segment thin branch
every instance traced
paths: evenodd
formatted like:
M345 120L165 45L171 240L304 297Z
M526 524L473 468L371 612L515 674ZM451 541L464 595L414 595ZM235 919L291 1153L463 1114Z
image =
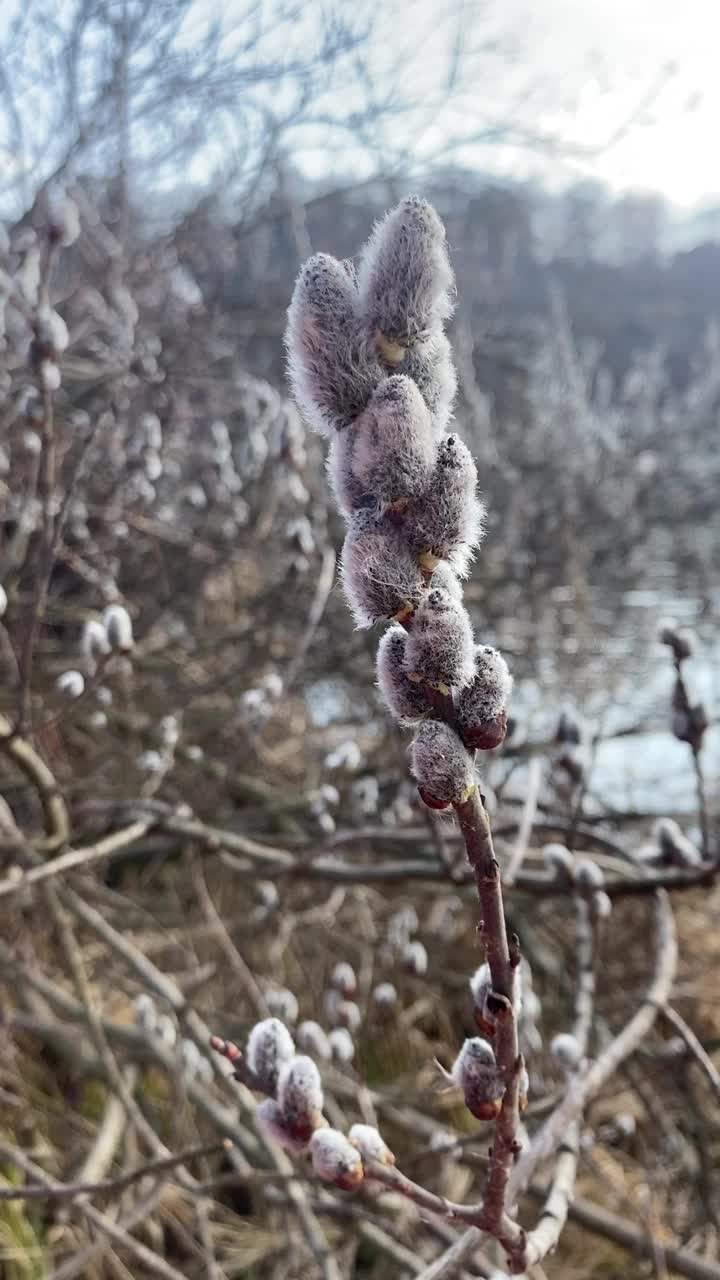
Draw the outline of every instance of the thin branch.
M66 806L55 778L52 772L29 741L16 733L9 719L0 712L0 746L29 780L37 792L44 814L46 837L42 847L49 851L54 851L68 842L70 831L69 817Z
M136 1207L124 1227L88 1203L82 1203L82 1211L98 1230L121 1244L154 1274L160 1276L162 1280L184 1280L182 1275L146 1246L142 1244L129 1234L129 1228L145 1218L154 1206L152 1195L143 1199L142 1204ZM63 1185L47 1175L39 1166L15 1146L0 1140L0 1151L3 1157L52 1189ZM64 1264L52 1273L48 1280L65 1280L76 1273L74 1264L78 1258L69 1259L70 1271ZM93 1254L98 1248L97 1243L91 1246Z
M540 1162L554 1150L568 1128L581 1114L588 1101L596 1095L625 1059L635 1052L652 1027L660 1010L669 998L677 966L677 943L673 917L667 895L661 892L655 898L655 972L653 980L639 1008L622 1030L570 1089L565 1099L535 1137L530 1147L520 1158L512 1176L512 1191L515 1196L528 1184Z
M515 844L503 876L504 887L512 887L525 857L535 818L542 771L542 759L538 756L532 756L529 763L526 795Z
M506 1194L512 1165L519 1150L517 1136L519 1121L519 1083L522 1061L519 1051L516 1017L513 1001L514 972L521 958L514 939L512 957L507 935L499 868L495 855L488 815L476 786L466 803L456 806L456 812L465 843L467 858L473 872L482 914L478 929L485 951L492 979L493 994L503 1000L502 1008L498 1009L494 1047L497 1063L505 1085L500 1111L496 1120L483 1208L483 1225L496 1236L500 1234L505 1215Z
M671 1005L666 1005L661 1010L662 1015L677 1030L691 1054L700 1065L719 1101L720 1101L720 1074L697 1036L678 1012Z
M646 1232L632 1225L628 1220L584 1199L575 1199L569 1209L569 1217L587 1230L624 1247L641 1257L652 1259L659 1248L670 1271L692 1280L720 1280L720 1263L699 1256L684 1248L665 1244L661 1245L649 1239ZM528 1190L532 1198L545 1198L546 1189L532 1184Z
M153 825L151 821L142 820L121 831L113 833L92 845L82 849L70 850L54 860L32 868L21 875L0 881L0 898L16 893L34 885L75 869L93 864L132 844L148 832Z
M118 1177L95 1181L79 1181L61 1184L57 1183L27 1184L21 1187L0 1187L0 1201L31 1200L71 1200L84 1195L116 1194L146 1177L155 1178L171 1172L180 1165L198 1157L216 1154L231 1147L229 1139L190 1147L176 1154L145 1163L138 1168Z
M574 1121L569 1127L558 1151L552 1181L537 1224L527 1237L521 1253L513 1260L515 1265L526 1270L538 1264L556 1247L567 1220L568 1212L574 1196L579 1152L580 1132L579 1121ZM576 975L575 1014L572 1033L578 1044L582 1062L587 1055L593 1019L595 986L594 961L594 933L589 902L578 895L576 901Z

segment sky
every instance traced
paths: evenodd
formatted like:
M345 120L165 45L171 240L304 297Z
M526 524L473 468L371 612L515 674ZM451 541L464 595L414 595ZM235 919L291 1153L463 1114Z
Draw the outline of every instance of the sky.
M714 0L547 0L540 4L509 0L508 9L523 9L531 30L527 56L541 68L552 66L568 91L575 92L575 111L549 112L546 127L557 128L565 140L600 149L594 154L561 162L568 171L597 176L616 189L643 188L659 191L675 203L687 206L720 191L720 158L718 152L718 131L720 124L720 77L718 73L718 50L720 46L720 2Z
M656 191L683 208L720 196L718 133L720 125L720 0L503 0L391 0L378 11L371 63L382 81L386 67L412 97L422 85L432 102L419 131L402 119L387 129L398 145L442 153L446 140L453 139L452 155L514 177L536 176L555 186L585 178L601 179L615 191ZM531 140L498 142L482 147L470 140L480 127L511 119ZM460 32L460 81L443 100L443 86Z
M720 0L382 0L308 0L296 7L291 34L301 55L319 46L319 27L333 9L358 28L366 21L371 33L362 53L366 76L352 53L338 64L325 96L311 103L316 123L304 124L289 134L285 152L310 178L359 179L408 165L410 172L438 162L467 165L514 179L535 178L556 189L584 179L599 179L617 194L628 191L657 192L682 210L720 201L720 168L717 139L720 116ZM225 30L235 22L246 35L248 7L260 15L266 29L264 52L288 55L288 27L273 23L274 0L191 0L185 44L218 12ZM150 170L159 191L185 180L200 186L220 172L229 149L224 134L215 133L195 155L189 173ZM26 136L41 136L58 102L49 78L27 76L18 103ZM19 166L6 119L0 118L0 178L11 182ZM26 7L25 0L0 5L0 45ZM252 89L257 105L273 107L283 99L283 88L273 83ZM56 157L42 141L25 173L39 181L43 159L52 171ZM247 102L238 99L235 155L252 154L242 127ZM80 0L55 0L60 18L70 21ZM369 103L382 108L367 127ZM134 135L142 150L142 127Z

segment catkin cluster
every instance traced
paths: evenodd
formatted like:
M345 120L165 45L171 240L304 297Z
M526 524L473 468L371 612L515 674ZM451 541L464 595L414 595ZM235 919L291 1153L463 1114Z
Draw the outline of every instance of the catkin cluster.
M311 258L300 272L289 311L287 341L290 375L295 396L309 423L331 439L328 467L332 489L348 525L340 563L345 593L359 627L390 621L379 645L376 676L385 701L395 720L416 730L411 752L412 769L424 802L437 809L464 803L476 784L472 751L497 747L505 736L512 679L502 655L493 648L476 644L461 587L482 534L483 511L474 459L458 435L447 433L457 383L444 324L452 310L453 279L443 225L434 209L421 198L407 197L376 226L357 267L320 253Z
M280 1019L273 1017L257 1023L251 1030L244 1055L234 1043L212 1036L209 1047L233 1064L235 1077L265 1095L256 1108L256 1123L261 1132L284 1149L297 1155L308 1154L315 1172L320 1178L345 1190L355 1190L372 1171L373 1164L393 1165L396 1158L375 1127L360 1123L352 1125L347 1135L329 1126L323 1114L324 1097L321 1076L315 1061L309 1055L297 1054L291 1033ZM349 966L339 966L338 980L348 979L352 971ZM305 1028L318 1025L305 1022Z

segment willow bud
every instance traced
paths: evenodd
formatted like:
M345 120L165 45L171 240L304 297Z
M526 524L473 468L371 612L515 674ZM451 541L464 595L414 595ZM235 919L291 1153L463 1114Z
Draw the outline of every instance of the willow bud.
M436 448L430 414L415 384L408 377L394 376L382 382L374 393L367 408L351 428L338 442L338 448L349 451L349 459L338 459L333 465L336 492L340 492L343 507L367 506L372 501L400 512L427 488L435 463Z
M340 1131L330 1128L319 1128L313 1133L310 1146L313 1169L322 1180L333 1184L344 1190L352 1190L358 1187L363 1180L364 1173L362 1159L359 1151Z
M402 951L401 959L403 966L408 973L418 976L421 976L427 973L428 965L428 958L425 946L419 940L413 940L406 943Z
M407 346L441 324L452 312L451 292L453 281L443 224L431 205L420 197L412 196L405 199L376 225L364 250L359 272L359 288L363 314L370 332L382 334L386 342Z
M428 807L442 809L451 805L464 803L476 785L473 762L457 735L446 723L438 721L427 721L418 729L411 747L411 766L422 799Z
M457 379L453 364L450 344L445 334L439 330L433 330L426 339L417 341L407 349L401 364L401 371L415 382L431 414L436 439L441 439L448 425L457 388Z
M341 567L345 593L358 625L365 628L380 619L396 617L400 621L409 616L420 602L424 589L422 573L406 542L389 522L363 510L353 517L343 547Z
M293 992L285 988L278 988L266 992L265 1000L271 1014L285 1023L293 1023L297 1021L299 1010L299 1001Z
M506 662L498 650L488 646L478 646L475 652L476 675L472 682L462 693L458 702L458 728L465 745L470 749L492 750L502 744L507 728L507 706L512 689L513 681Z
M248 1039L246 1053L247 1064L258 1080L260 1087L271 1096L275 1096L281 1067L295 1056L295 1046L291 1035L283 1023L277 1018L269 1018L253 1026Z
M315 1057L324 1061L329 1061L332 1057L332 1047L325 1031L316 1021L308 1020L301 1023L297 1030L297 1039L299 1046Z
M131 651L134 643L132 623L128 612L122 605L111 605L104 610L103 621L109 645L112 650L127 653Z
M483 1039L478 1037L466 1040L451 1070L451 1078L462 1089L466 1105L473 1115L482 1120L494 1119L498 1114L505 1088L492 1047Z
M339 1026L346 1027L351 1034L356 1033L362 1024L362 1014L358 1005L353 1001L340 999L335 1008L335 1018Z
M401 626L391 626L380 639L377 656L377 671L378 683L387 707L400 724L411 724L424 718L432 708L422 684L409 678L405 664L407 633Z
M277 1100L286 1127L295 1140L307 1142L322 1120L323 1097L322 1082L317 1066L309 1056L298 1055L282 1066L279 1074Z
M550 1048L551 1053L563 1070L570 1072L577 1070L583 1058L582 1050L579 1041L572 1033L560 1033L553 1037Z
M563 882L570 883L574 876L575 861L572 852L565 846L558 843L549 843L543 847L542 852L543 860L546 870L552 872L555 878Z
M266 1098L255 1108L255 1119L258 1129L273 1140L285 1150L294 1154L298 1154L304 1151L309 1143L307 1139L293 1136L278 1104L274 1099Z
M406 533L423 564L429 571L444 559L460 577L467 577L474 550L482 538L484 509L477 494L477 471L472 455L456 434L444 438L438 450L436 467L425 492L408 510L405 520Z
M355 1047L354 1042L349 1030L345 1026L340 1026L332 1029L328 1034L328 1039L331 1046L333 1056L341 1063L348 1064L353 1061L355 1054Z
M589 858L581 858L576 861L575 868L575 883L582 890L588 892L598 891L604 888L605 880L604 873L598 864Z
M298 278L289 310L286 339L289 361L289 372L295 398L310 424L324 435L346 428L365 408L373 388L383 375L379 361L362 338L356 284L348 267L326 254L317 254L306 262Z
M453 686L461 690L472 682L475 673L475 648L470 620L465 608L441 589L431 590L414 615L405 650L405 664L408 676L447 694Z
M662 860L667 864L687 868L697 867L702 861L702 855L695 845L687 838L675 820L662 818L657 821L654 831L654 835L657 842Z
M353 967L347 962L341 961L336 964L331 975L331 983L347 1000L357 993L357 978Z
M85 681L82 673L76 670L69 670L60 674L56 681L56 687L59 693L70 699L75 699L81 696L85 688Z
M387 1011L392 1009L397 1005L398 995L396 987L391 982L382 982L375 987L372 994L373 1001L380 1010Z
M356 1147L364 1161L375 1161L386 1166L391 1166L395 1164L395 1157L375 1127L364 1124L354 1124L349 1131L349 1141Z
M456 601L461 602L463 598L463 587L461 581L447 563L441 561L433 571L429 584L430 589L442 589Z

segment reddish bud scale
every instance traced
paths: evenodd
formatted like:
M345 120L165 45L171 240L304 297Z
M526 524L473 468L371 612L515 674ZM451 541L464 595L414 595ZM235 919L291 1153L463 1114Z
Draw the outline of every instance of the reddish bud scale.
M493 750L502 745L507 733L507 713L503 711L492 720L463 729L461 734L464 744L468 749Z
M465 1097L466 1105L473 1115L478 1119L484 1121L491 1121L497 1118L500 1111L502 1103L501 1099L480 1102L472 1098Z
M480 1034L491 1043L495 1033L495 1024L487 1020L480 1009L474 1008L474 1020Z
M242 1052L237 1045L232 1042L228 1042L217 1036L215 1035L210 1037L209 1046L213 1051L224 1057L232 1063L243 1057Z
M439 810L444 810L450 808L450 802L438 799L430 794L426 788L419 786L418 793L421 799L426 806L432 809Z

